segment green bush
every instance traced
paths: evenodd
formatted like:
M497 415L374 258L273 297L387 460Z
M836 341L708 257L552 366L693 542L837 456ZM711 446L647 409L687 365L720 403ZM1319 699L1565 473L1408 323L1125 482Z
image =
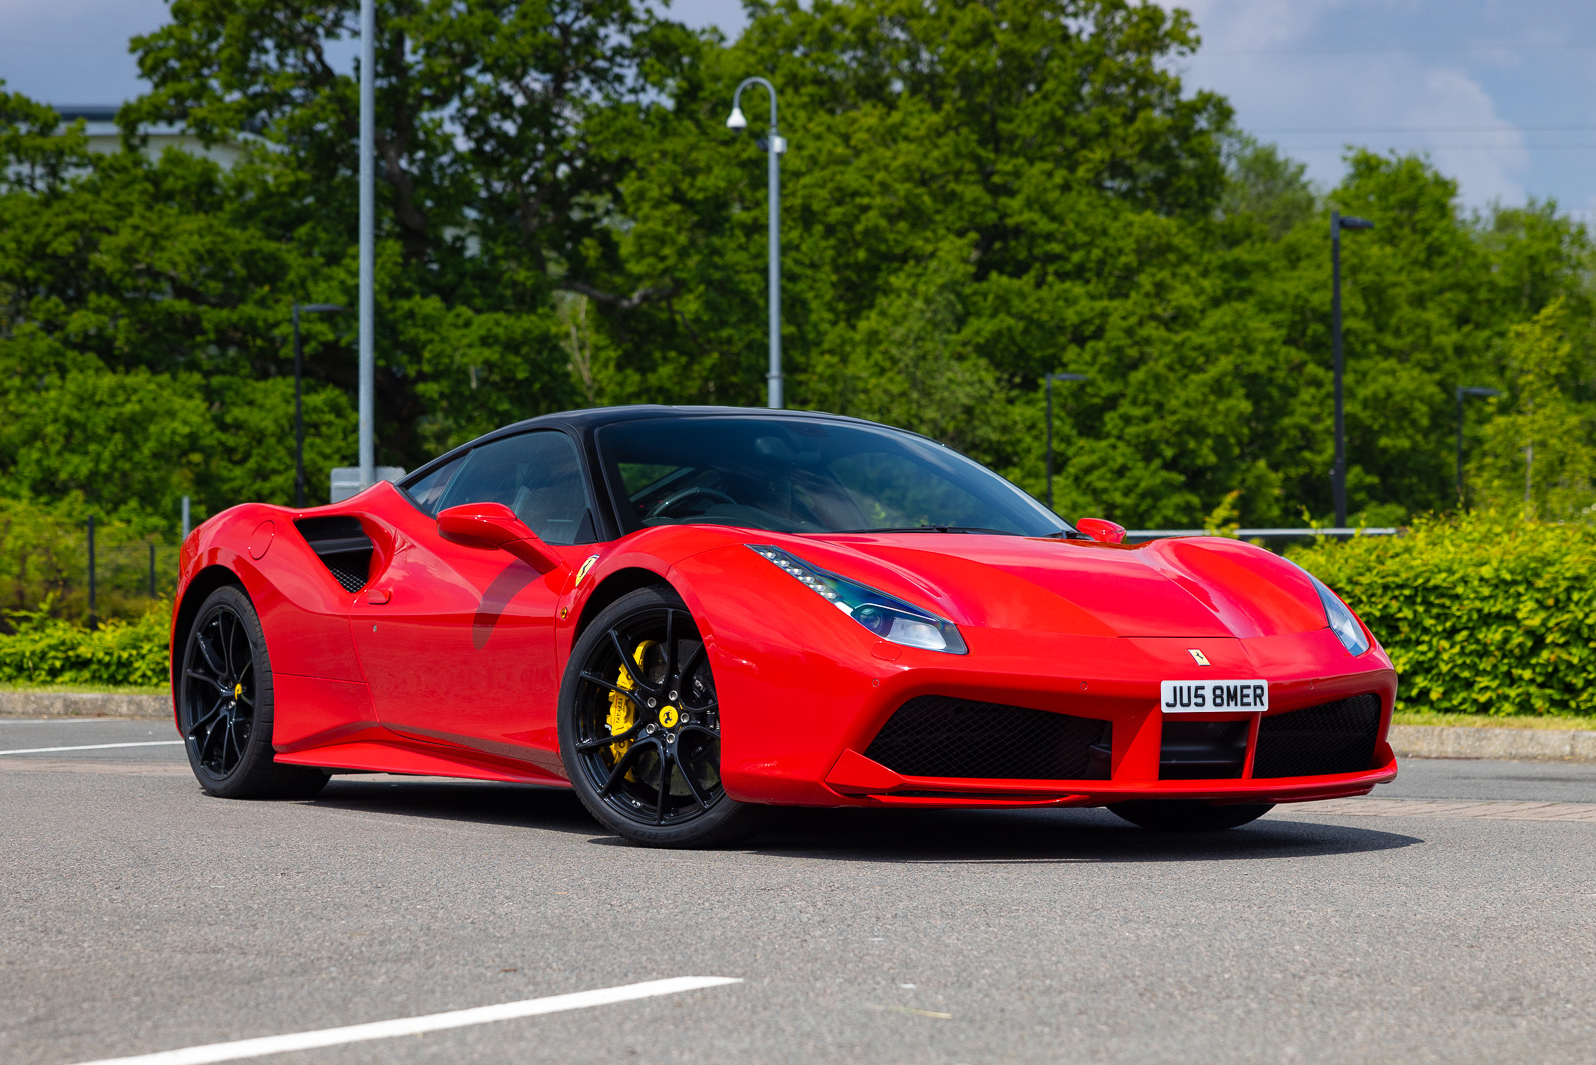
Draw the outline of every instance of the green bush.
M1339 593L1358 612L1389 653L1400 674L1399 708L1488 715L1596 713L1596 527L1588 522L1556 524L1529 521L1480 512L1461 519L1425 521L1401 537L1360 538L1341 543L1323 542L1291 556Z
M10 614L15 634L0 636L0 682L121 686L165 686L168 682L168 646L171 603L158 602L133 621L108 620L95 630L49 616L48 609Z

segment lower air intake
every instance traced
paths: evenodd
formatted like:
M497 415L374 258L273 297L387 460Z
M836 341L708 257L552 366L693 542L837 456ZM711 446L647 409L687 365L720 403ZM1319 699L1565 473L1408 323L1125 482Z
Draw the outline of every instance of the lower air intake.
M1254 779L1350 773L1369 769L1372 762L1381 714L1381 704L1378 695L1365 694L1333 702L1289 712L1264 716L1260 723L1253 772Z
M1109 779L1111 723L1033 709L939 696L921 696L903 704L880 731L864 754L878 763L904 776L1042 780Z

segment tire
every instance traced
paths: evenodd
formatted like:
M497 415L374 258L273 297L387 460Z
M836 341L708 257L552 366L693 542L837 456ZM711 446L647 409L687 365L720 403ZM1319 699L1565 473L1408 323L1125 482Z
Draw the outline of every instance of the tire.
M178 678L179 722L191 768L204 791L222 798L309 798L323 790L329 775L315 768L276 764L272 745L273 689L271 668L258 616L244 590L228 585L214 591L204 601L186 638Z
M1240 804L1216 805L1194 800L1134 800L1109 805L1108 809L1120 817L1145 829L1162 832L1197 832L1230 829L1252 822L1273 808L1273 804Z
M718 846L742 839L757 828L763 809L727 797L719 777L720 717L713 678L699 631L683 602L670 589L651 586L632 591L603 610L576 641L563 678L558 715L561 755L568 777L585 808L606 828L634 844L678 848Z

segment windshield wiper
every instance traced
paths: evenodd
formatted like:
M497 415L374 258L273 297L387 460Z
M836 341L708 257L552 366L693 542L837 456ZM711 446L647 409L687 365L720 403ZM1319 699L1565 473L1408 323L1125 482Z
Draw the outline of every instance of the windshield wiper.
M918 532L957 533L989 534L1011 536L1024 535L1012 531L979 527L940 525L921 525L909 527L883 527L848 530L837 530L838 533L895 533Z

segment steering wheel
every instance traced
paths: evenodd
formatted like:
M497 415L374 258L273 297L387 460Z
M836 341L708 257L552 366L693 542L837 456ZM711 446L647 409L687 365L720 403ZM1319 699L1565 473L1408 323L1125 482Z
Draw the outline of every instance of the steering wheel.
M645 516L645 520L658 518L675 516L671 512L674 508L687 501L696 497L703 497L708 500L736 505L736 501L723 492L706 486L696 485L681 489L667 496L649 510Z

